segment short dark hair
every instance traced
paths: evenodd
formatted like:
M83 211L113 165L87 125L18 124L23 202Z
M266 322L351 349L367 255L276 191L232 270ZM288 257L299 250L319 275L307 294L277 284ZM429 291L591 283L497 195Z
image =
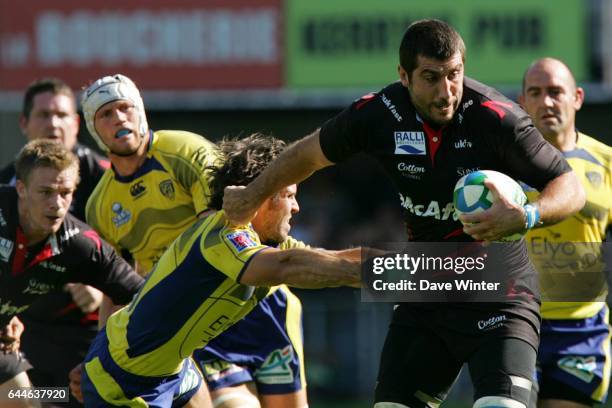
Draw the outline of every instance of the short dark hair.
M255 179L282 151L286 146L285 141L260 133L255 133L243 138L224 138L218 145L223 161L220 165L207 168L211 175L210 187L211 191L210 208L220 210L222 206L224 190L225 186L234 185L245 186Z
M15 162L16 178L27 184L28 177L33 169L40 167L49 167L61 171L65 170L71 167L75 167L78 175L79 169L79 162L77 157L61 143L46 139L37 139L27 143L20 151Z
M447 23L443 21L435 19L424 19L412 23L405 32L400 45L399 52L400 65L410 76L417 67L417 60L419 55L440 60L446 60L450 58L458 52L461 54L463 62L465 59L466 48L463 40L459 33L451 26Z
M72 99L74 103L75 110L76 112L76 99L72 90L65 82L57 78L44 78L32 82L25 91L22 109L22 113L24 117L29 118L33 107L33 101L35 96L42 93L49 92L53 93L54 95L61 94L66 95Z

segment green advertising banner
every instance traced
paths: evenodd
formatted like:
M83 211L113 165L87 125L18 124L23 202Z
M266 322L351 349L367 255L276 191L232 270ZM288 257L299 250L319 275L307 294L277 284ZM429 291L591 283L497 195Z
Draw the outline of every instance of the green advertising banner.
M587 76L586 14L582 0L514 0L510 1L450 0L411 1L403 0L358 1L352 0L286 0L286 85L292 89L308 88L353 87L380 86L397 79L398 49L404 29L413 21L424 18L439 18L449 22L460 32L467 46L466 74L488 84L500 86L515 86L520 83L524 70L533 60L543 56L553 56L566 62L574 72L578 80L585 80Z

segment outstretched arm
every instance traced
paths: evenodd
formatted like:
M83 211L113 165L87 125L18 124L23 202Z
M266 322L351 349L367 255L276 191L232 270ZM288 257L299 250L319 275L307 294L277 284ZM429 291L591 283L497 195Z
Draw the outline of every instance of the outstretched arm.
M359 248L343 251L329 251L297 248L299 249L279 250L274 248L270 248L262 251L253 257L240 278L240 283L255 286L271 286L283 284L300 288L314 289L318 288L342 286L359 286L360 280L361 260L357 255Z
M316 171L332 164L325 156L319 144L319 129L289 147L284 151L252 182L247 187L231 186L226 187L224 193L223 208L228 218L233 225L247 225L254 216L257 210L266 199L284 187L301 182Z

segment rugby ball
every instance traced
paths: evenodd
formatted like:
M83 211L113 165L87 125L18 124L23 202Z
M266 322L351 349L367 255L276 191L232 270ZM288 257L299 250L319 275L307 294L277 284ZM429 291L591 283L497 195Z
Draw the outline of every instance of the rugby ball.
M453 200L455 212L458 216L462 214L470 214L482 212L490 208L494 201L493 193L484 185L484 180L489 179L494 181L499 190L501 195L518 205L522 206L527 203L527 197L518 183L510 177L500 172L489 170L479 170L468 174L460 178L456 183L453 194ZM523 233L517 233L502 239L504 241L511 241L520 239Z

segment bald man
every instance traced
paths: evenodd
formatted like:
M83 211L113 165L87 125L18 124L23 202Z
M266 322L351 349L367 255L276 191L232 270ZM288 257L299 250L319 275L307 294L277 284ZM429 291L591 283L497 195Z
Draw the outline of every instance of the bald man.
M578 213L555 225L529 231L526 235L531 258L539 273L543 296L542 309L541 339L538 354L538 397L533 396L531 406L562 408L590 407L606 400L610 374L610 350L609 311L605 301L607 292L602 257L602 242L610 232L612 221L612 148L578 131L575 125L575 118L584 101L584 90L578 86L569 68L560 60L544 58L533 63L526 71L519 101L544 137L562 153L582 183L587 195L586 206ZM525 186L530 201L537 196L538 192ZM562 246L564 251L551 251Z

